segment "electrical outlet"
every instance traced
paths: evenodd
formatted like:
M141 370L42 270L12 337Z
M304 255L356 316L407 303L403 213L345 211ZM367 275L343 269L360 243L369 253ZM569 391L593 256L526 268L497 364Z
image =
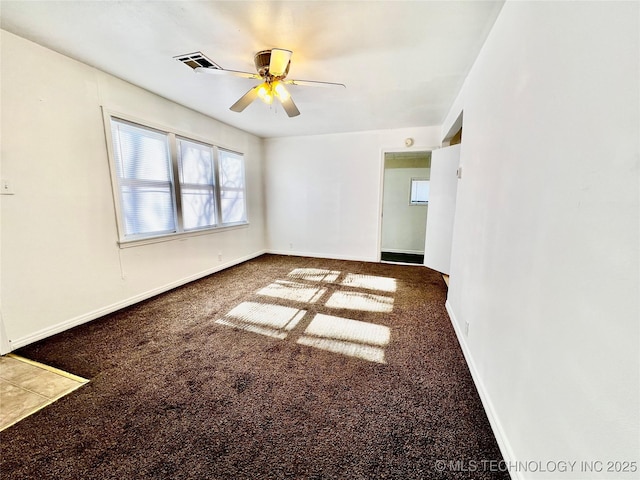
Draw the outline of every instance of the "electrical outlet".
M292 250L293 250L293 243L289 243L289 249Z
M219 251L218 256L218 260L221 261L222 261L223 256L221 251L220 253Z
M469 329L469 323L465 321L464 332L465 337L469 336L468 335Z

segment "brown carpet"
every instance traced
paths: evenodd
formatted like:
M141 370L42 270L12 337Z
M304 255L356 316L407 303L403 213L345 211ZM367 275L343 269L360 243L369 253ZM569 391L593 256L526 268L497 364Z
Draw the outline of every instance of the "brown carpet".
M90 383L0 434L1 450L0 471L4 478L109 479L159 478L168 479L378 479L508 479L508 474L488 471L465 472L451 465L502 459L444 307L447 289L439 273L420 267L265 255L19 350L19 354L90 379Z

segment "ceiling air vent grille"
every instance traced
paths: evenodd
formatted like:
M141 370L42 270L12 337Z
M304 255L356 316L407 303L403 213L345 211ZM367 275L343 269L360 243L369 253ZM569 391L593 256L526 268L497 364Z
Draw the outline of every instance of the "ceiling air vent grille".
M180 61L193 69L200 67L219 69L221 70L222 68L214 62L208 58L201 52L195 52L193 53L185 54L174 57L176 59Z

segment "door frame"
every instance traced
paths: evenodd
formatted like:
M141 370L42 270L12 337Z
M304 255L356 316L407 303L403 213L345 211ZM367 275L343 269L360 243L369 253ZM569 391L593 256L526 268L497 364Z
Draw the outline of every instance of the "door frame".
M11 352L11 348L6 332L3 319L1 309L0 311L0 355L4 355Z
M381 148L380 155L379 180L379 189L378 214L377 218L378 224L377 243L376 262L381 263L382 228L382 221L384 190L385 155L388 153L399 153L422 152L431 152L442 147L438 146L416 146L404 148L393 147Z

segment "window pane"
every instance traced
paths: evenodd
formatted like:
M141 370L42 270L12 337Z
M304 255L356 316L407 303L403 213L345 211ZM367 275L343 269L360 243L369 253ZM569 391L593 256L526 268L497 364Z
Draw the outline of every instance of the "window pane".
M220 149L220 177L221 187L240 188L244 188L244 161L243 156L235 153Z
M220 149L219 152L219 174L221 186L221 211L222 223L229 223L246 222L245 186L244 171L244 157L239 154Z
M149 236L176 231L175 218L175 210L171 169L171 162L168 144L168 134L111 119L115 169L117 174L123 220L124 236Z
M213 185L213 159L211 147L180 139L178 142L180 151L180 162L181 182L184 184L194 184Z
M246 221L246 216L244 196L244 191L235 191L223 190L221 193L221 197L222 223L229 223L242 222Z
M112 120L112 128L114 140L114 153L116 160L116 168L119 178L170 181L171 177L169 154L166 134L161 133Z
M214 182L213 149L209 146L179 138L178 143L179 156L178 158L181 183L182 213L184 230L190 230L216 225Z
M215 225L216 221L215 216L215 206L213 189L195 189L183 188L182 193L182 209L184 229L187 230L200 228Z
M121 188L122 198L122 206L125 219L125 235L131 235L169 233L175 231L173 208L173 200L169 183L164 187L129 186L125 185Z
M429 199L430 183L428 180L419 180L411 179L411 195L410 202L413 204L424 204L428 203Z

